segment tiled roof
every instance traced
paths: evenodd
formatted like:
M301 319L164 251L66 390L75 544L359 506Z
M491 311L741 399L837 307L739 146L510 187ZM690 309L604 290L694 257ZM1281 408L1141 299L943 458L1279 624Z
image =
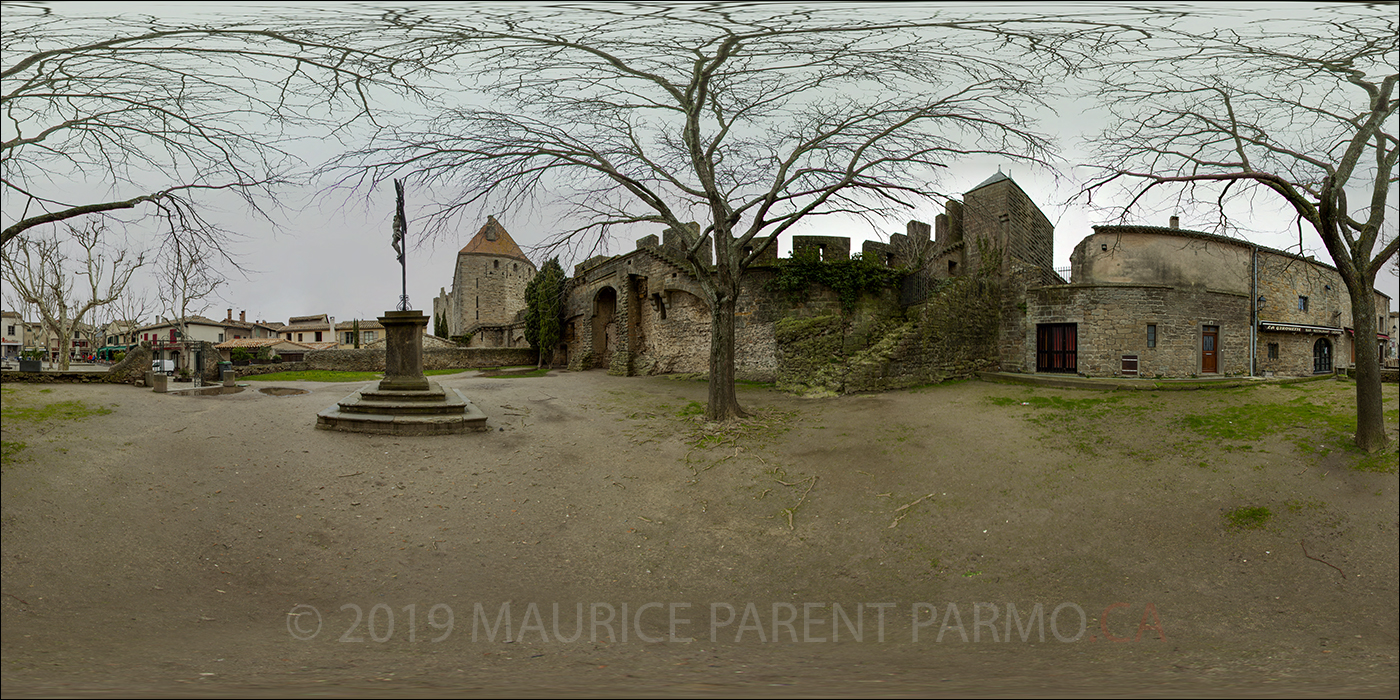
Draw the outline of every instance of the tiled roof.
M294 317L290 317L289 320L288 325L293 325L318 322L323 325L329 322L326 314L318 314L316 315L311 315Z
M197 315L183 317L186 325L195 324L223 327L224 323ZM178 323L173 320L164 320L142 326L135 330L139 331L153 328L170 327L175 327Z
M969 191L975 190L988 185L1005 180L1012 179L999 169L996 173Z
M376 320L361 319L359 322L359 328L361 331L368 330L382 330L383 326ZM345 322L338 322L336 325L336 331L350 331L354 330L354 321L347 321Z
M529 260L524 254L505 229L492 216L488 216L488 220L465 247L460 250L458 254L473 254L492 255L516 258L529 264Z
M278 332L315 331L325 331L329 329L328 323L324 321L317 323L300 323L287 325L276 329Z
M252 348L276 345L280 344L301 345L306 345L303 343L298 343L279 338L243 338L239 339L232 339L215 345L216 348L234 348L239 347Z

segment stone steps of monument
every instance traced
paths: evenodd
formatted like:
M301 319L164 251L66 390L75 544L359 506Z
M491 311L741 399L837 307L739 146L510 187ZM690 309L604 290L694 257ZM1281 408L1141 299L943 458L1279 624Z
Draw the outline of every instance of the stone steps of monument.
M338 404L319 413L317 417L317 428L322 429L400 435L435 435L487 430L487 416L456 389L449 389L446 400L440 402L408 401L364 401L361 392L357 392Z
M384 414L395 415L450 415L461 413L463 404L455 402L427 403L423 402L413 402L345 401L338 404L339 410L346 413Z
M457 392L454 391L435 400L401 398L396 400L388 400L367 396L362 392L357 392L338 403L340 410L347 413L360 413L402 415L448 415L460 413L469 402Z
M359 391L360 395L369 400L422 402L435 401L441 401L447 398L447 394L442 387L434 383L429 383L429 388L425 391L383 390L376 388L370 388Z
M334 407L318 414L316 428L321 429L399 435L437 435L489 430L486 415L474 409L457 415L397 415L358 413L344 413Z

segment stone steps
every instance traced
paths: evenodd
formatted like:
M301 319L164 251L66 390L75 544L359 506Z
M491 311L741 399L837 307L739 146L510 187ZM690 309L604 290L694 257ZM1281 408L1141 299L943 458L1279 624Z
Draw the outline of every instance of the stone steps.
M371 387L355 392L334 406L318 413L316 428L321 429L396 435L439 435L488 430L487 416L455 389L445 389L431 382L429 389L421 392L385 391Z

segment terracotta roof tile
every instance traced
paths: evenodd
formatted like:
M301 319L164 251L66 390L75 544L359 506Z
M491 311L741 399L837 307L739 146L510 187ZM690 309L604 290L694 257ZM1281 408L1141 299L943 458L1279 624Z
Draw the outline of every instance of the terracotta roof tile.
M488 216L488 220L464 248L460 249L459 254L472 254L493 255L516 258L526 262L530 262L505 229L492 216Z

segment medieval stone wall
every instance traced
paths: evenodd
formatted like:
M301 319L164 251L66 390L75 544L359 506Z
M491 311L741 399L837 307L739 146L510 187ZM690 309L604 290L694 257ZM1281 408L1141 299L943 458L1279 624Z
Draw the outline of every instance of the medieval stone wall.
M1005 271L1011 260L1018 260L1024 264L1049 270L1053 270L1053 226L1023 191L1008 177L967 192L959 212L961 234L967 245L964 255L966 270L964 274L976 274L981 268L984 256L995 250L1002 258L991 262Z
M814 316L790 315L776 322L777 382L784 389L806 394L830 394L884 390L940 382L951 378L966 377L995 366L1000 317L1000 293L996 281L964 278L944 281L922 304L902 310L895 290L863 295L852 314L842 314L838 304L826 314Z
M1202 375L1201 351L1203 327L1218 326L1218 375L1248 375L1250 322L1247 295L1202 289L1146 285L1083 285L1071 284L1028 289L1025 331L1022 339L1021 366L1036 368L1036 327L1040 324L1077 323L1077 372L1089 376L1119 376L1124 355L1138 355L1140 377L1182 377ZM1148 325L1155 326L1156 347L1149 347Z
M537 353L531 348L454 348L450 349L425 349L423 353L423 366L424 370L437 369L476 368L527 365L534 365L537 361ZM381 372L385 370L385 351L381 349L338 349L307 352L303 363L304 369L317 370Z
M452 294L454 298L448 308L455 308L456 320L449 318L449 334L454 335L464 334L476 324L506 325L514 320L516 313L525 307L525 289L535 273L534 266L513 257L463 253L458 255L458 263L454 276Z

